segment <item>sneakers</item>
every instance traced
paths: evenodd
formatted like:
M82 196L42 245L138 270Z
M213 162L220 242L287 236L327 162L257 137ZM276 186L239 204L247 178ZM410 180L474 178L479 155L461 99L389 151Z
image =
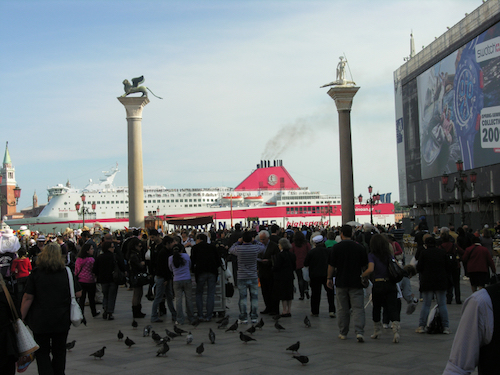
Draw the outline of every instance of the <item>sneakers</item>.
M356 338L359 343L363 343L364 341L364 336L360 334L357 334Z
M344 340L346 340L347 337L345 335L339 334L338 338L339 336L339 339Z
M101 312L100 310L97 310L95 314L92 314L92 315L94 318L98 316Z
M443 334L450 334L450 330L449 327L444 327L443 332Z
M257 319L251 319L251 323L253 324L257 323Z
M426 333L425 327L423 326L419 326L416 330L415 332L418 333Z
M385 329L389 329L390 328L389 324L383 324L383 328Z
M336 318L336 314L334 312L330 312L329 314L330 318Z
M248 320L246 319L240 320L242 319L238 319L238 324L248 324Z

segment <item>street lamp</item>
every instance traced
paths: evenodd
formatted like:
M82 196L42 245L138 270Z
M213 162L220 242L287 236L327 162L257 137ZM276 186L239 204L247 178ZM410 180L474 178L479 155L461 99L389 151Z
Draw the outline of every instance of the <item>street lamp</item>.
M370 222L373 226L373 206L374 206L380 203L380 195L379 193L372 195L373 189L371 185L368 188L369 193L370 197L366 200L366 204L364 205L369 205L370 207ZM358 196L358 200L361 205L362 205L363 197L361 194Z
M11 201L11 202L8 201L8 197L6 195L0 194L0 205L15 206L18 204L18 201L21 195L21 188L18 187L20 186L16 186L13 190L14 191L14 195L15 201ZM0 174L0 184L2 183L3 179L3 175Z
M329 222L329 227L331 227L331 214L332 212L331 201L327 201L326 203L328 204Z
M96 205L95 201L91 203L91 205L93 212L90 212L90 208L85 206L86 197L84 193L83 192L81 196L82 203L81 205L79 201L75 203L75 206L78 216L82 216L83 224L82 226L85 226L85 215L94 214L95 214ZM81 206L81 210L80 212L80 208Z
M455 179L452 187L450 188L447 187L449 180L448 174L445 171L441 177L442 186L445 191L450 193L458 190L460 194L460 203L461 221L461 225L465 224L464 194L465 191L473 192L477 178L477 173L474 171L470 172L469 175L464 172L463 171L463 161L459 159L456 164L457 171L459 175ZM469 176L470 176L470 188L468 187L467 182Z

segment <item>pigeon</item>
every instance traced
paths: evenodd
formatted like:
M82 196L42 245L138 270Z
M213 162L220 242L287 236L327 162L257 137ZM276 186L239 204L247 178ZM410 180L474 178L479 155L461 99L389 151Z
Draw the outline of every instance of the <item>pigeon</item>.
M73 349L75 345L76 341L77 340L74 340L68 343L66 343L66 350L71 351L71 349Z
M309 362L309 358L308 357L303 355L297 356L294 355L293 358L297 359L301 364L302 362L302 365L304 365Z
M211 343L214 344L215 342L215 335L214 331L210 328L208 336Z
M258 323L257 323L255 327L261 330L264 325L264 322L262 317Z
M197 318L190 324L196 329L199 324L200 324L200 320Z
M244 334L244 333L240 331L240 340L244 342L245 343L249 342L250 341L255 341L257 340L249 336Z
M248 329L245 331L251 334L255 333L256 331L256 329L254 325L253 325Z
M143 331L143 337L149 336L152 329L152 327L153 326L149 325L145 327Z
M236 320L234 324L229 327L225 332L231 331L235 332L237 330L238 326L238 321Z
M117 335L119 341L120 341L122 340L124 336L122 332L121 331L120 329Z
M135 318L132 323L132 326L135 330L138 326L138 324L136 320L135 322Z
M291 350L293 352L297 352L300 346L300 341L297 341L296 343L288 347L286 350Z
M276 321L274 326L278 331L278 332L282 330L286 330L285 329L282 325L280 325L278 321Z
M151 334L152 339L154 340L157 345L161 340L162 339L160 335L158 334L153 330Z
M278 314L273 316L273 320L278 321L281 317L282 316Z
M196 349L196 353L199 355L201 355L204 351L204 347L202 342Z
M104 346L105 347L101 347L103 348L89 355L90 356L94 356L94 360L95 358L99 358L101 359L104 355L104 354L106 347Z
M229 320L224 320L218 325L218 329L225 329L227 327L228 321Z
M311 323L308 317L307 318L307 314L304 319L304 323L307 328L310 328L311 327Z
M180 336L184 333L188 333L188 332L174 325L173 330L174 328L174 332L178 334Z
M188 332L187 336L186 337L186 342L187 344L191 344L193 341L193 336L191 332Z
M125 344L128 346L129 350L131 346L135 344L135 342L133 340L129 339L128 335L125 340Z
M158 345L162 343L163 342L169 342L172 340L167 336L166 336L161 339L159 344Z
M229 315L224 316L222 319L221 319L215 322L218 324L221 324L225 322L226 324L226 326L229 321Z
M165 354L169 351L169 347L167 343L168 342L163 342L163 344L161 348L157 351L157 357L161 355L167 355Z
M165 329L165 331L167 335L168 336L173 339L179 336L181 335L174 332L172 332L167 329Z

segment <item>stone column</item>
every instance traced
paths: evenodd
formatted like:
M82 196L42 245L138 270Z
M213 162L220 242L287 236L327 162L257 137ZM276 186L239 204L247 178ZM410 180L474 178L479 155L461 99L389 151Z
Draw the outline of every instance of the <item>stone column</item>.
M353 98L359 89L359 87L351 86L337 86L332 88L328 91L328 95L335 101L339 116L339 139L341 182L341 195L342 217L342 224L355 220L355 199L353 183L352 149L351 132L350 115Z
M118 97L117 99L123 104L126 110L128 127L128 178L129 212L129 226L145 228L144 201L143 174L142 145L142 132L141 127L142 113L144 106L149 103L148 97Z

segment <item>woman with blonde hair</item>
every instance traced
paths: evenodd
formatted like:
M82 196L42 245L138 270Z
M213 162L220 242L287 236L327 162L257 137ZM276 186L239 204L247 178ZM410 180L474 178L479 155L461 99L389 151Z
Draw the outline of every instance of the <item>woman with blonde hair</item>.
M36 352L38 374L52 374L57 375L64 374L66 361L66 341L71 323L70 318L70 308L71 300L69 278L60 246L56 243L48 243L38 256L35 267L28 279L21 307L22 319L26 321L33 332L35 340L41 348ZM81 297L81 287L72 275L76 298Z

